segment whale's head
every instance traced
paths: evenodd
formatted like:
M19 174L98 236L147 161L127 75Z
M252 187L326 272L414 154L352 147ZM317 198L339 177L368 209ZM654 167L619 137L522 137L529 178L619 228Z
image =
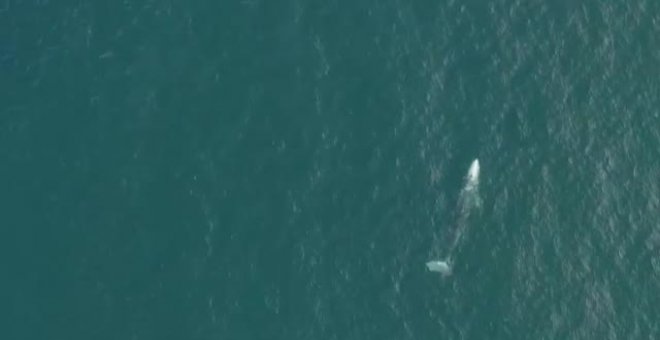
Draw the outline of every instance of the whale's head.
M470 183L474 183L478 182L479 175L480 169L480 165L478 159L475 159L471 164L468 173L468 180Z

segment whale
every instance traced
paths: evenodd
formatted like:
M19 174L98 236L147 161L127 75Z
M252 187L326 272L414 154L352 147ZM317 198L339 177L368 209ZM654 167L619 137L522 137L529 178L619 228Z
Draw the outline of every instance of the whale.
M480 201L478 191L480 168L479 159L474 159L470 165L469 169L465 178L465 186L459 198L459 206L461 213L458 224L458 229L445 260L435 260L427 262L426 266L429 271L441 273L444 277L452 274L452 262L450 259L451 255L456 247L463 233L463 226L468 215L471 209L480 206Z

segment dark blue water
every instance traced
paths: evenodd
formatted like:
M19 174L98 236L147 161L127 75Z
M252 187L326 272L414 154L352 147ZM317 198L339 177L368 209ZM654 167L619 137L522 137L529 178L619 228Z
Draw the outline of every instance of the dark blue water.
M660 332L660 209L660 77L660 5L652 1L506 1L490 4L396 0L353 3L332 1L106 2L1 0L0 5L0 190L2 252L0 290L5 313L0 322L3 339L649 339ZM477 157L482 165L475 205L464 205L467 168ZM452 276L427 271L426 261L452 256Z

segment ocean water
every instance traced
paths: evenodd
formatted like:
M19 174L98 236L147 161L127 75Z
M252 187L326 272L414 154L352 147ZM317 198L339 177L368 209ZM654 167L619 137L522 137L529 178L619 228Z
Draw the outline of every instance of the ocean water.
M660 2L654 1L513 1L485 2L388 0L352 2L326 1L120 1L110 2L1 0L0 7L0 233L2 256L0 338L10 339L654 339L660 335ZM466 205L465 174L474 158L482 164L478 187ZM452 276L429 272L424 263L451 256Z

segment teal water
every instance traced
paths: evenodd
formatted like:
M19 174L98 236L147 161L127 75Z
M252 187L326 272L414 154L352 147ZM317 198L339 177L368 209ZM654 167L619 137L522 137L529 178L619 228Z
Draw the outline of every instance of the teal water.
M648 339L660 335L660 116L660 34L660 3L652 1L504 1L488 4L447 1L330 1L108 2L1 0L0 5L0 189L2 260L0 335L6 339ZM460 207L465 173L475 157L481 161L480 206L465 215ZM445 277L426 271L425 262L446 256L458 234L452 276Z

